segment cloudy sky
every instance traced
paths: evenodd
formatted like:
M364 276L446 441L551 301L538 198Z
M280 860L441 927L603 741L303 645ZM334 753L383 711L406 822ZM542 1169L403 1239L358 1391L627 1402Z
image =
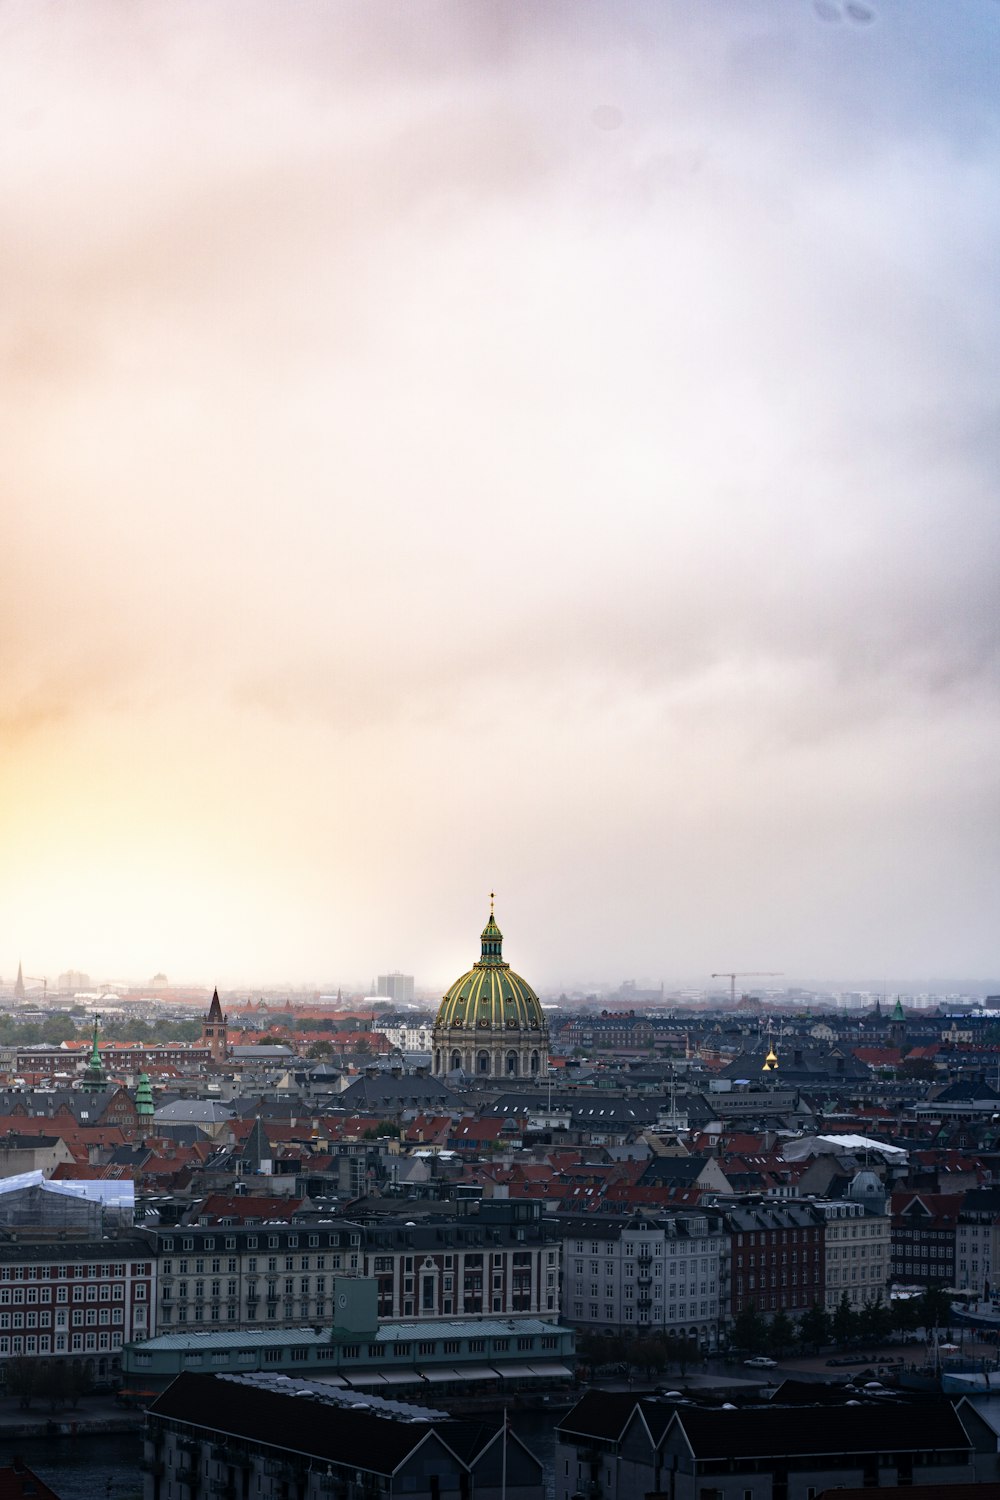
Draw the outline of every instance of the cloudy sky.
M245 982L354 982L393 966L439 986L473 959L492 886L511 961L540 986L635 976L698 980L723 967L840 978L998 975L998 375L1000 371L1000 6L993 0L237 0L0 1L0 543L0 973L124 975Z

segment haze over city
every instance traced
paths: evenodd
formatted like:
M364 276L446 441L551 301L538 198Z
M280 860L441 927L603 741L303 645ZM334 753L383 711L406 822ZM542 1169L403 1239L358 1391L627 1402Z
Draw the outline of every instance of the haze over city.
M494 887L507 958L539 988L634 975L673 982L730 967L808 978L987 982L998 973L997 430L1000 7L985 0L651 3L297 5L197 3L65 6L17 0L0 8L4 219L0 345L4 532L0 973L152 976L234 984L321 981L401 966L429 987L469 967Z

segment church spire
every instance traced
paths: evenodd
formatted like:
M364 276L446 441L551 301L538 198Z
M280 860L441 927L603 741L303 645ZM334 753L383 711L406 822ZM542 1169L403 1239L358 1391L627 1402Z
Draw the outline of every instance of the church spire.
M21 961L19 960L17 973L17 977L15 983L15 996L19 999L23 999L25 994L25 988Z
M494 912L495 893L491 891L490 896L490 912L488 921L481 934L481 956L480 963L492 966L503 966L502 951L502 945L503 935L496 922Z
M98 1092L103 1090L107 1083L107 1077L100 1053L98 1040L100 1016L95 1014L93 1027L91 1052L86 1066L83 1072L80 1087L89 1092Z

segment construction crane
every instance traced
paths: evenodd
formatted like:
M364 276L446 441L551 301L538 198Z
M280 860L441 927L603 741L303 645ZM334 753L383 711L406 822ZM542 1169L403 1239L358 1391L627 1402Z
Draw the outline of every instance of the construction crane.
M722 977L730 979L731 1007L735 1008L735 999L736 979L746 977L781 977L783 971L724 971L710 975L713 979Z
M47 977L33 976L23 976L25 982L29 982L35 984L41 983L43 987L43 993L47 996L47 988L48 982Z

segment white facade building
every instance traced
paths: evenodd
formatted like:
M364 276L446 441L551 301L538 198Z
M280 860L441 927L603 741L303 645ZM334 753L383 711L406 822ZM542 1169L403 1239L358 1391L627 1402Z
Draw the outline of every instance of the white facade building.
M607 1216L558 1219L563 1233L563 1320L576 1327L604 1331L661 1331L696 1340L703 1348L715 1349L719 1342L723 1261L729 1245L719 1216L694 1210L621 1220Z

